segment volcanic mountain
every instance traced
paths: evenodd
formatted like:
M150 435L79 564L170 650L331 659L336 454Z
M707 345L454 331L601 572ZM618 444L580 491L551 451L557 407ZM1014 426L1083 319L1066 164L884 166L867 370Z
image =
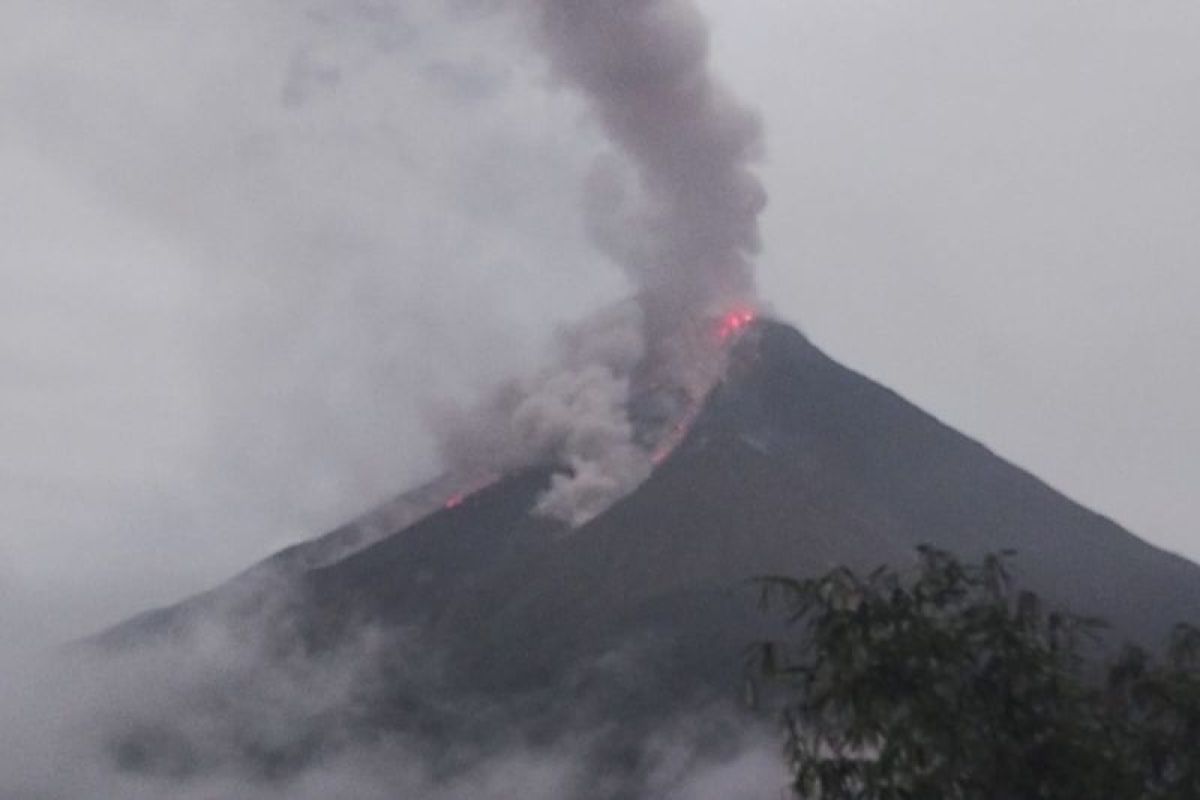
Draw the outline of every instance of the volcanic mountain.
M644 682L607 711L627 722L640 712L700 695L735 694L740 686L742 649L768 629L747 596L746 579L766 574L810 576L839 565L861 568L912 561L915 545L927 543L966 557L1012 548L1020 581L1050 602L1112 621L1116 638L1158 642L1174 622L1200 619L1200 567L1142 541L1110 520L1091 512L877 384L830 359L797 330L777 322L757 321L733 338L724 375L698 410L681 442L639 488L575 531L532 512L556 467L536 465L507 475L472 493L444 478L322 538L290 548L212 592L135 618L103 634L98 641L116 648L176 635L214 611L235 618L272 605L284 609L286 637L317 654L365 628L407 632L440 655L440 687L492 698L541 697L545 707L569 684L573 704L597 685L588 670L614 652L638 651ZM422 692L393 683L377 712L383 722L416 715ZM454 736L455 725L444 720L428 723Z

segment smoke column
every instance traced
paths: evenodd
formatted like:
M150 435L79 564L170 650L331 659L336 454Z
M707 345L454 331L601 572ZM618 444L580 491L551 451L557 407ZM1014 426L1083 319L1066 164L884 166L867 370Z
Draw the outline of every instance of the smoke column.
M626 271L636 287L636 307L610 309L563 335L555 367L538 376L510 384L470 413L441 413L442 450L453 471L496 475L518 464L555 462L567 466L538 504L538 511L578 527L646 478L659 446L640 437L629 410L633 399L657 392L676 418L684 419L715 380L721 354L712 332L713 318L755 305L752 257L759 245L757 219L766 195L749 167L762 148L758 117L736 103L709 75L707 30L691 0L535 0L510 6L525 12L556 80L583 95L615 151L597 162L584 188L585 217L595 244Z
M629 210L618 171L599 166L589 187L587 201L596 241L624 267L639 289L648 346L652 353L672 334L738 304L751 304L755 293L751 257L759 248L757 219L767 196L749 165L762 151L759 118L738 104L711 76L707 65L708 39L704 21L690 0L539 0L538 34L556 77L584 94L610 140L636 170L643 203L638 211Z

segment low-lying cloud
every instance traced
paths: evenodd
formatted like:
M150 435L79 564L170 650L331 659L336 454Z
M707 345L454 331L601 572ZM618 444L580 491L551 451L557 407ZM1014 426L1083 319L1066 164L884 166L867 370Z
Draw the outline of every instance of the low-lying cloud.
M599 710L587 696L544 702L475 693L448 685L443 652L413 633L368 626L345 632L337 646L310 653L292 636L303 621L290 617L287 586L275 583L255 613L247 615L236 593L163 637L127 641L119 648L80 644L36 659L8 662L0 706L0 794L12 800L74 800L81 797L162 798L236 797L251 800L342 797L435 800L464 797L569 799L638 796L692 800L777 797L784 780L779 747L768 727L717 701L667 713L648 730L641 723L627 734L608 708ZM599 658L587 683L595 689L597 676L614 675L614 688L640 678L637 648Z

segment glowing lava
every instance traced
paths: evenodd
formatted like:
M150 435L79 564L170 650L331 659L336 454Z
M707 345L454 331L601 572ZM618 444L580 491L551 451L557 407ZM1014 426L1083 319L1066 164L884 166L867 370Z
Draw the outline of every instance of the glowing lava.
M701 395L694 395L687 407L680 417L663 436L651 452L650 457L653 464L660 465L684 439L701 410L702 404L700 400ZM714 333L718 343L724 345L755 322L757 318L756 312L746 307L740 307L730 311L715 321Z
M693 402L679 421L675 423L653 450L650 457L653 464L657 466L663 463L666 459L684 439L701 408L701 403Z
M499 480L499 476L492 475L474 480L445 500L442 507L447 510L453 509L459 507L468 499L482 490L491 486Z
M748 309L736 309L725 314L717 323L716 334L720 342L725 342L752 324L756 318L756 313Z

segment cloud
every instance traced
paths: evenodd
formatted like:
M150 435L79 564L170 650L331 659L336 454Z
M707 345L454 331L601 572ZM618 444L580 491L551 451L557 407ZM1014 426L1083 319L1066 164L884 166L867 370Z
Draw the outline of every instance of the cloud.
M314 651L301 644L303 623L286 584L272 584L252 614L237 595L228 595L167 637L130 642L118 650L79 645L37 658L4 662L6 681L0 699L0 794L15 800L101 796L129 798L237 798L400 797L424 800L464 797L593 798L640 795L695 800L713 797L774 798L783 782L778 742L742 712L718 702L668 710L648 721L624 694L645 682L639 648L633 646L580 666L555 697L574 679L592 690L568 706L531 697L477 694L453 684L441 650L415 633L371 627L343 628L337 645ZM623 707L643 719L628 726L613 711Z
M0 444L6 455L0 493L0 530L38 624L25 626L30 646L82 633L124 614L198 590L282 545L327 530L438 470L437 446L426 425L424 406L447 397L461 402L540 361L556 326L619 298L628 284L591 249L576 197L601 141L569 94L545 91L545 66L506 17L435 2L176 3L152 8L141 2L43 4L19 0L0 9L0 26L14 35L0 54L0 95L11 120L0 134L0 163L19 202L0 222L0 370L7 386L0 403Z
M21 215L1 223L2 297L0 368L21 390L6 394L1 434L16 471L0 495L6 539L23 569L24 626L35 643L88 630L108 618L196 589L278 545L337 523L439 466L420 408L525 373L500 394L501 421L470 442L469 455L503 466L548 452L571 468L542 499L543 511L575 523L590 517L647 473L647 456L627 410L648 344L658 353L668 337L644 320L666 308L682 262L699 257L680 285L692 313L713 297L749 292L746 265L760 193L744 168L757 128L705 75L702 32L684 4L652 4L649 17L617 15L613 37L643 33L653 92L626 96L605 77L618 64L562 60L581 29L550 14L551 70L510 14L481 13L481 4L314 1L296 5L117 2L101 9L85 2L6 4L0 25L21 34L0 56L0 97L17 122L0 133L4 163L20 179ZM442 685L438 652L403 633L356 629L333 651L312 652L295 636L287 587L273 586L257 616L228 625L225 612L199 618L181 636L102 656L81 646L39 655L1 652L6 680L0 698L0 793L12 798L140 797L591 797L622 782L596 769L629 734L581 713L551 719L562 735L538 740L525 726L548 724L539 714ZM715 708L656 725L647 762L630 779L685 799L700 789L693 780L740 763L761 741L734 712ZM417 714L463 713L517 721L446 746L407 718L371 725L379 697L395 690L415 698ZM592 316L630 288L587 238L625 223L647 248L618 258L647 302ZM697 123L676 154L650 128ZM546 342L562 322L581 319L541 371ZM679 100L679 119L618 110ZM545 91L548 71L585 93L593 108L569 93ZM619 185L624 168L633 167L637 186ZM605 159L604 131L622 154ZM630 194L604 204L613 186ZM661 42L673 58L654 61Z

